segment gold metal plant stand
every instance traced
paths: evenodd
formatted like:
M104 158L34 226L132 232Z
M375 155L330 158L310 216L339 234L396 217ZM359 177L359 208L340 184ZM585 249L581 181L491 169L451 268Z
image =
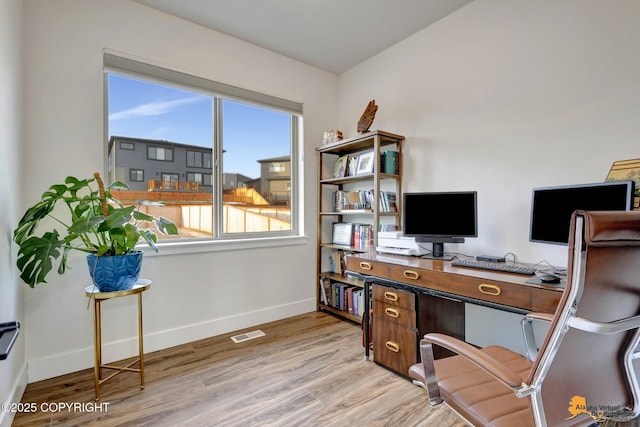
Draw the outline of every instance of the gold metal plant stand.
M143 338L142 301L142 293L150 288L151 281L146 279L139 279L134 285L132 289L109 292L100 292L96 286L92 285L85 288L86 296L94 300L94 349L95 361L94 368L95 390L95 399L97 402L100 398L100 386L105 382L125 371L140 373L140 388L144 390L144 371ZM125 366L118 366L102 364L101 307L102 301L115 298L123 297L130 295L138 295L138 332L139 358ZM111 369L117 371L102 379L102 377L102 369ZM131 367L139 362L139 368L133 368Z

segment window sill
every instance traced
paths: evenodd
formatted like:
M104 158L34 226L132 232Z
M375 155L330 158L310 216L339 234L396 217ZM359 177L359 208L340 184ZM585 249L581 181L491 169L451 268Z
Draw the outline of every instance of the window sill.
M223 251L240 250L285 246L303 245L308 243L308 236L287 236L285 237L257 238L219 240L196 240L176 242L158 242L158 253L145 246L141 247L146 256L161 256L192 253L199 253Z

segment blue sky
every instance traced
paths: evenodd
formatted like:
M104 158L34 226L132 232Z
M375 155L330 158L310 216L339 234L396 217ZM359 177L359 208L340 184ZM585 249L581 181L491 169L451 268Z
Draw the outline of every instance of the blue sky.
M175 142L208 147L212 147L213 117L211 96L196 92L121 76L109 73L109 136L113 135L152 139L160 139ZM225 101L223 105L223 126L224 172L233 173L241 173L252 178L258 177L260 172L257 160L290 155L290 118L288 114L231 101Z

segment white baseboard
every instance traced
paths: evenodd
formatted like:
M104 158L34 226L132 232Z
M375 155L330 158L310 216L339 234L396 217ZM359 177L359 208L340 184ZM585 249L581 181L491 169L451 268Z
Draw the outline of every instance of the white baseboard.
M217 318L194 324L186 325L171 329L144 334L144 354L151 352L234 331L310 312L316 310L316 302L314 298L278 306L274 306L259 310L221 318ZM28 361L28 377L30 383L77 371L94 367L94 358L93 343L91 342L85 347L68 352L50 355L46 357ZM107 363L137 355L138 351L137 334L119 341L103 342L103 361Z
M20 373L17 379L12 388L11 396L8 402L3 402L5 403L16 404L20 403L25 390L28 383L28 373L27 364L25 363L22 368ZM11 427L15 414L14 412L6 411L0 411L0 427Z

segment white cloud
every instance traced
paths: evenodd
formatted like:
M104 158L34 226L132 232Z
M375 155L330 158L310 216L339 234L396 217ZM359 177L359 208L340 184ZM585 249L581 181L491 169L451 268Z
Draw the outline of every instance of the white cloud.
M170 101L156 101L134 107L130 109L114 113L109 116L109 120L117 120L128 119L138 117L161 115L166 114L178 107L203 100L204 98L200 96L183 98Z

